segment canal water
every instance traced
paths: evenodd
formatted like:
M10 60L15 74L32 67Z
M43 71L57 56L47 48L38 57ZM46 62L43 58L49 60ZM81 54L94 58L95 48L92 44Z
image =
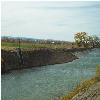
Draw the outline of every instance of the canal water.
M1 96L2 100L59 100L59 97L63 95L65 95L81 82L94 76L95 76L95 69L97 65L100 65L100 49L93 49L92 51L88 51L77 53L80 59L75 60L72 62L61 64L50 65L36 68L20 70L21 71L12 71L11 73L7 74L1 76Z

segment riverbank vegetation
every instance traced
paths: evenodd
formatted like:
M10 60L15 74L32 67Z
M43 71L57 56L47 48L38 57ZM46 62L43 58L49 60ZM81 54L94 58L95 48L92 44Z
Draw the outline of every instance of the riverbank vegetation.
M89 87L94 84L100 81L100 65L96 67L96 73L95 77L92 78L92 79L84 81L84 82L79 85L72 91L67 94L69 95L63 96L59 99L61 100L70 100L76 95L80 92L86 92L84 91L88 90Z

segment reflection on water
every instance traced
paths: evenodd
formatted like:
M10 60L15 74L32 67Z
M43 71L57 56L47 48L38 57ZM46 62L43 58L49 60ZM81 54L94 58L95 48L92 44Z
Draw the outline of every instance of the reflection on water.
M98 65L100 65L100 49L95 49L90 52L85 52L85 56L81 56L80 59L75 60L72 62L68 62L70 63L52 65L44 66L40 68L27 69L19 71L14 71L11 73L4 75L2 75L1 87L2 91L1 93L2 97L2 100L59 100L59 97L62 95L64 95L75 87L81 81L90 78L95 75L95 67Z

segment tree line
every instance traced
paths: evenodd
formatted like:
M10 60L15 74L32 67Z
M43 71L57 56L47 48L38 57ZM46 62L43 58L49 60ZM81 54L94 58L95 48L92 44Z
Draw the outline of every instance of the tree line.
M89 35L88 33L84 32L79 32L75 34L74 37L76 45L79 47L83 46L84 47L94 47L92 48L96 47L100 47L100 38L98 36L94 35Z
M4 42L18 43L19 41L19 40L23 43L29 43L42 44L70 44L72 42L66 41L57 40L47 39L39 39L29 38L19 37L20 38L15 37L17 38L4 36L2 38L1 36L1 41Z

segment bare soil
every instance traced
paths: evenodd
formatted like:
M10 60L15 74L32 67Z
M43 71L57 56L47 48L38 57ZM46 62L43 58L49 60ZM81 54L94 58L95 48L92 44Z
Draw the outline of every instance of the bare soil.
M96 83L89 87L89 89L88 89L84 92L85 91L81 92L80 92L71 99L72 100L100 100L100 81Z

